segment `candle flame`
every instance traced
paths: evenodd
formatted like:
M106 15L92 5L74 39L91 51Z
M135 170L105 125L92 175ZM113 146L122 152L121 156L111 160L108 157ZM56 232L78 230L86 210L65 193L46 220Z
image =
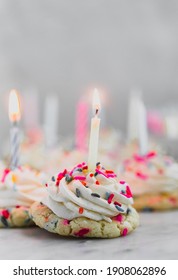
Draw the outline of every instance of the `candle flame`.
M97 88L94 89L93 98L93 106L94 114L97 115L98 115L101 109L101 105L100 100L99 92Z
M11 122L16 122L20 121L21 116L20 107L19 95L17 91L13 89L14 90L11 90L9 98L9 118Z

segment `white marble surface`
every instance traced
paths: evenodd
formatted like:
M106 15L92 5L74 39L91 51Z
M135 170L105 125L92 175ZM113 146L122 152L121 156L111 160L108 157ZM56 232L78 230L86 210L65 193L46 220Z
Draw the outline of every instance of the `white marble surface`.
M63 238L38 228L18 229L0 229L0 259L74 259L144 259L178 259L178 211L172 211L174 212L156 213L142 213L140 216L141 225L136 231L126 237L122 238L100 240L94 239L85 239Z

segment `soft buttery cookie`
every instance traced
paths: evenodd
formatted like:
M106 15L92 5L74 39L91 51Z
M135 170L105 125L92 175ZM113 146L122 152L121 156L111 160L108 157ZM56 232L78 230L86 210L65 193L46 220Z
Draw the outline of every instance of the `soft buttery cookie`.
M33 222L29 216L29 208L31 204L42 199L45 194L45 189L42 184L44 178L44 174L38 173L27 168L23 167L24 168L18 168L14 170L5 169L1 172L0 185L0 228L5 227L27 227L35 224Z
M85 163L83 163L76 166L70 171L65 170L56 176L52 176L46 185L46 189L48 194L42 201L41 203L36 203L31 206L30 214L35 223L40 227L60 235L82 237L112 238L126 235L132 231L138 226L139 222L138 214L132 206L133 200L131 190L127 183L123 181L119 181L114 172L110 170L106 170L98 163L94 172L89 172L88 168Z
M157 210L168 210L178 208L178 164L168 157L167 156L159 155L155 152L150 152L143 156L138 155L134 155L130 158L124 161L122 167L123 169L120 175L130 184L132 185L132 189L134 197L134 207L138 210L152 211Z

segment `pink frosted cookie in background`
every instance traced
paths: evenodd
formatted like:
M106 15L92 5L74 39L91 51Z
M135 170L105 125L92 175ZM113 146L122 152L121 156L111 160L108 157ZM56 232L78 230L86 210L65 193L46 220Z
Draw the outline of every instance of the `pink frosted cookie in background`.
M122 176L132 187L133 194L134 198L134 207L138 210L152 211L157 210L166 210L178 208L178 164L171 158L164 155L159 155L156 151L152 151L143 156L136 154L124 161L123 162L119 169L120 176Z

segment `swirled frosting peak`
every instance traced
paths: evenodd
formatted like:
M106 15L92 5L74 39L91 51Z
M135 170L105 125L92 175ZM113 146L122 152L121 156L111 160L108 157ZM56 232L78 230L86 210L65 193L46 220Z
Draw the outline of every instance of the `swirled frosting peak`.
M42 202L52 210L58 217L70 220L79 217L84 217L98 221L101 220L105 220L111 223L111 219L121 213L127 213L129 205L133 203L132 193L128 184L124 181L119 181L115 173L111 170L107 170L102 167L100 163L96 163L96 168L94 172L89 172L88 168L85 162L76 166L70 171L65 170L55 176L52 176L46 185L48 193L48 195Z
M24 167L20 167L13 170L7 168L2 171L1 170L0 179L0 208L16 207L21 206L29 207L34 201L40 201L44 196L46 192L45 191L45 187L44 189L43 184L46 179L46 175L42 173L36 172L28 168Z

